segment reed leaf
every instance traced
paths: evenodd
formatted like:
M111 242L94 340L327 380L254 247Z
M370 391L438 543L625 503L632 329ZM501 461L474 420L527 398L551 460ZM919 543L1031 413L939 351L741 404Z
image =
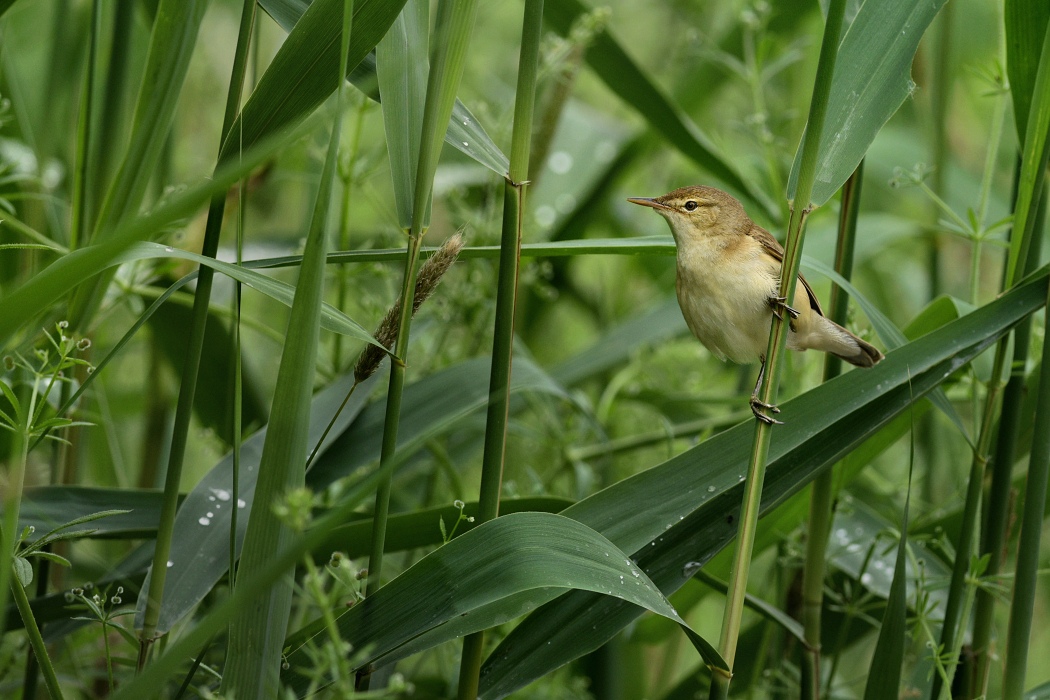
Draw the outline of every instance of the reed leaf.
M914 89L908 73L919 41L945 0L909 0L892 3L865 2L842 39L828 102L828 112L820 137L813 190L808 202L819 207L834 195L861 161L876 135ZM788 185L788 198L795 200L801 160L796 155Z
M429 630L478 610L485 611L486 622L497 617L509 619L522 613L523 594L570 588L613 598L663 616L689 628L648 579L621 551L599 534L575 520L549 513L517 513L489 521L432 552L390 583L343 614L338 621L341 636L358 649L368 649L366 660L379 659ZM302 697L310 685L310 679L296 670L308 662L306 643L320 632L315 625L289 639L287 683ZM693 641L713 655L713 650L696 637ZM717 653L705 660L718 663ZM503 611L494 615L493 610L502 604Z

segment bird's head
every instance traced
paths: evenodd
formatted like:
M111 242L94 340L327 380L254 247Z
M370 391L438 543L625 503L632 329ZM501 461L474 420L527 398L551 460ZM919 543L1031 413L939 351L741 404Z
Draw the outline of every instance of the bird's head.
M655 198L628 198L630 202L652 208L666 219L677 242L681 244L699 237L738 233L745 233L750 220L739 201L727 193L715 188L706 186L687 186Z

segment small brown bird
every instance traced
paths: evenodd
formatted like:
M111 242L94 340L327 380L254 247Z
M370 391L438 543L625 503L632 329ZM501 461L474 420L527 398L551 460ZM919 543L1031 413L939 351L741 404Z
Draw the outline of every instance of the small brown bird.
M762 378L772 317L785 311L791 316L787 347L801 351L812 349L828 352L858 367L871 367L883 358L882 352L824 316L818 301L806 280L800 274L791 307L778 294L784 250L772 235L752 221L738 200L721 190L705 186L682 187L658 198L631 198L627 201L655 209L669 224L677 246L676 294L687 325L702 344L720 358L746 364L758 361L763 364L751 398L751 408L757 419L770 423L779 423L761 409L779 413L779 409L761 402L757 395Z

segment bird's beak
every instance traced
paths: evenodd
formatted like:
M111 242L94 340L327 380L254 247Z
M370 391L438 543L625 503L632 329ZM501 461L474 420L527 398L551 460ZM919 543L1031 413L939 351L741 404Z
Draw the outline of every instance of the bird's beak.
M627 198L629 202L659 210L666 210L673 211L673 208L666 205L652 198Z

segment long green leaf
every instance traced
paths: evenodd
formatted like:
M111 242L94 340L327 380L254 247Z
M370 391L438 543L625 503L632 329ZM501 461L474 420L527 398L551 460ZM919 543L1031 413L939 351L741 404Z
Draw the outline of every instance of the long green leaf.
M1013 226L1014 232L1011 238L1005 286L1010 286L1024 273L1023 268L1033 236L1039 199L1041 195L1050 151L1047 145L1048 133L1050 129L1050 37L1050 21L1045 28L1041 54L1022 150L1022 159L1014 212Z
M220 261L191 252L150 242L142 242L132 246L111 261L111 265L140 260L168 258L176 258L190 261L210 267L283 304L291 307L296 288L288 284L263 275L241 266ZM361 325L339 310L327 303L323 303L320 320L321 327L327 330L378 345L377 341Z
M828 110L818 149L815 180L810 200L814 206L822 205L835 194L861 161L878 132L911 93L914 87L909 77L910 67L920 39L946 0L903 0L898 2L865 2L841 41L828 104ZM788 186L788 199L795 199L800 163L796 157Z
M340 32L343 0L315 0L302 14L263 75L231 130L232 137L224 144L220 160L236 154L241 147L246 149L269 134L298 122L314 111L342 82L337 74L340 63ZM405 0L361 0L354 5L353 28L346 64L352 70L367 57L387 32L403 7Z
M158 628L166 631L194 608L226 572L230 503L221 500L222 494L230 495L232 454L225 457L195 486L177 515L168 580ZM431 375L405 388L404 428L399 433L398 454L406 458L423 448L427 442L485 406L487 358L478 358ZM357 388L328 436L307 476L307 484L316 491L376 461L380 455L384 405L382 401L364 405L378 382L378 374ZM341 378L314 397L309 445L315 444L352 384L352 377ZM265 435L265 428L244 442L241 455L240 498L248 507L254 502L257 468ZM525 357L517 362L513 392L539 391L565 397L564 391ZM238 518L239 538L243 538L245 519Z
M1039 60L1047 26L1050 21L1050 4L1041 0L1004 0L1004 19L1006 43L1006 67L1014 109L1015 124L1019 140L1023 140L1027 130L1027 123L1032 102L1032 96L1035 91Z
M130 140L122 163L106 197L96 229L96 235L108 236L116 224L136 212L142 201L162 150L165 137L172 123L182 84L187 72L201 22L210 0L161 0L155 17L145 69L136 104Z
M429 42L429 3L425 0L408 0L392 27L376 48L377 74L380 94L383 99L383 117L391 172L394 184L394 194L400 226L406 230L411 226L413 196L415 185L429 66L428 54Z
M307 455L310 450L311 396L316 368L325 281L325 267L328 239L325 231L339 157L343 112L340 88L326 157L322 171L289 321L287 337L279 365L271 415L259 462L255 501L249 515L238 572L245 577L261 576L267 569L275 552L290 548L296 541L296 528L275 510L280 501L304 486ZM294 566L247 605L231 623L222 691L240 697L277 698L280 693L280 669L284 635L291 611L294 586ZM329 74L341 88L346 71L352 32L354 0L344 0L338 17L339 61ZM229 535L235 550L236 534Z
M781 405L789 429L774 432L762 508L765 514L808 483L817 474L880 429L988 347L1017 322L1045 303L1048 271L1044 269L1007 294L988 305L889 354L878 366L863 372L850 372ZM752 426L747 423L720 434L676 458L597 493L564 511L564 515L583 521L634 557L666 595L674 591L688 578L682 567L691 560L703 563L725 546L734 534L742 479L750 444ZM571 593L537 611L516 628L487 660L482 697L488 700L500 697L576 657L601 645L637 616L631 610L581 593Z
M367 649L367 659L377 658L448 620L456 619L470 612L534 589L573 589L589 591L659 614L688 627L640 569L608 540L575 520L548 513L516 513L492 520L436 550L338 619L341 636L356 649ZM305 646L317 630L290 639L288 683L301 695L311 683L301 670L309 661ZM717 663L717 655L708 661Z

